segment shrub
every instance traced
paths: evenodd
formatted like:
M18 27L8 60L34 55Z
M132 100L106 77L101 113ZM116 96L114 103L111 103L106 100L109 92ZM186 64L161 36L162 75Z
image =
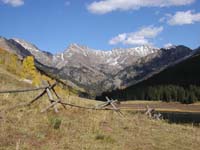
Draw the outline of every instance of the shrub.
M53 117L49 119L50 125L55 129L59 129L61 125L62 121L60 118L56 117Z

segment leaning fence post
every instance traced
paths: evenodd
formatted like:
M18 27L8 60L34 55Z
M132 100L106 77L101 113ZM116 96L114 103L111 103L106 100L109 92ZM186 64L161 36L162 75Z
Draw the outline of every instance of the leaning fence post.
M46 89L49 100L51 104L54 104L52 105L54 108L54 110L57 114L58 112L58 110L56 106L57 103L54 103L54 100L51 92L49 88ZM51 106L51 105L50 104L50 106Z
M49 85L48 86L36 88L31 89L15 90L0 91L0 94L9 93L15 93L28 92L32 91L41 90L43 89L43 91L37 96L27 104L28 103L17 105L20 106L29 106L40 98L46 94L47 94L49 100L51 104L40 112L44 112L46 111L52 107L53 107L55 112L58 113L58 110L56 106L57 104L61 104L66 110L66 106L69 106L79 108L94 110L110 110L115 111L121 115L122 116L123 116L122 111L121 113L120 109L115 106L115 103L119 101L111 99L110 99L107 97L106 96L107 102L104 103L99 105L96 107L89 107L76 105L65 102L63 102L63 100L56 92L55 87L57 84L57 82L53 83L55 84L50 84L50 82L45 82ZM112 108L107 107L107 106L111 106ZM56 97L55 99L53 98ZM68 98L69 100L69 97Z

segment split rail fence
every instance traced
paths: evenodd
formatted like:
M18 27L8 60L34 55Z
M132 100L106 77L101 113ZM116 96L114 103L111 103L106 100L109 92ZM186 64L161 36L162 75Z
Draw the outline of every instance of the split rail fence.
M110 98L106 97L107 102L105 102L97 106L93 107L89 107L81 106L69 103L64 101L57 93L55 89L57 82L50 84L50 82L47 82L47 86L36 88L29 89L15 90L8 90L0 91L0 94L13 93L18 93L27 92L43 90L41 93L29 102L22 105L29 106L40 99L42 97L46 94L47 94L48 98L49 103L50 101L50 105L49 105L40 112L45 112L49 110L52 107L57 114L58 112L57 104L61 104L64 109L68 109L65 107L68 106L79 108L82 109L99 110L109 110L117 112L121 116L123 116L123 114L117 106L116 104L118 101L119 100L108 99ZM57 98L54 98L55 97Z

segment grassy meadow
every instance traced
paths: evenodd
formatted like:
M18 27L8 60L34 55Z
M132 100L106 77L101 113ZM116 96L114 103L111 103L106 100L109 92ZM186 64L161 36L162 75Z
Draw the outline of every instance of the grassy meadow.
M59 113L56 113L52 110L45 113L39 112L48 105L47 96L45 96L29 107L25 106L13 107L19 104L29 101L36 96L40 91L33 92L16 94L0 94L0 150L61 150L107 150L105 149L118 150L167 150L169 149L174 150L195 150L199 149L200 137L200 128L189 125L183 125L169 124L165 121L157 121L149 119L143 114L128 110L123 111L125 117L120 117L117 113L110 111L96 111L67 107L66 111L59 105ZM9 89L31 88L29 84L19 81L17 77L2 69L0 69L0 83L1 85L0 90ZM100 102L78 98L73 96L62 95L65 99L66 102L84 106L94 106Z

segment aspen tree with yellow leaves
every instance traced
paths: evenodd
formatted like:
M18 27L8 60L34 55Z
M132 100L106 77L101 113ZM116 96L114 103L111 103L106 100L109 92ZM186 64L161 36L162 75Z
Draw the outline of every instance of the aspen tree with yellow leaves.
M23 66L22 70L21 77L27 79L32 80L33 84L38 86L39 84L40 86L41 80L41 76L39 72L37 70L34 63L34 59L33 56L27 56L23 61L22 66Z

